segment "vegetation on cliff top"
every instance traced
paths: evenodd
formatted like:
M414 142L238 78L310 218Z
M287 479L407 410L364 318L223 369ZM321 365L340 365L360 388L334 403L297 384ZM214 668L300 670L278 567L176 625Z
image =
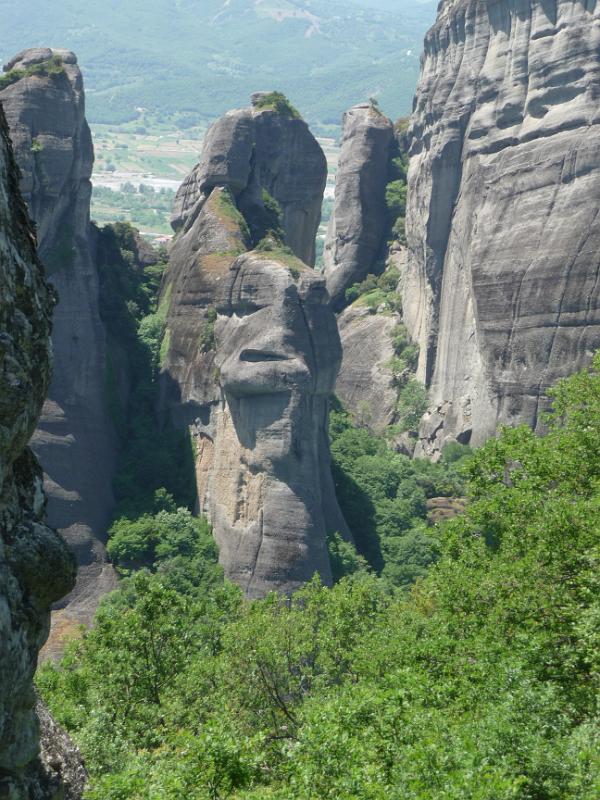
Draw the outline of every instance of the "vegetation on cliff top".
M273 110L285 118L294 119L301 119L301 114L291 103L287 97L282 92L276 91L264 94L257 99L254 104L255 108L262 110Z
M62 59L59 55L53 55L50 59L29 66L23 69L16 68L8 71L0 75L0 91L24 78L35 77L45 77L64 73L64 65Z
M54 712L82 747L92 776L89 800L163 800L233 798L240 800L385 800L394 796L414 800L596 800L600 787L600 729L597 700L600 687L600 356L592 368L561 382L553 394L554 410L547 435L538 438L527 428L507 429L475 454L468 467L469 504L465 514L431 533L440 557L410 594L388 592L385 582L361 571L326 590L315 580L287 603L274 596L258 602L243 602L237 589L227 584L199 595L177 591L164 573L138 571L127 588L104 604L94 629L72 646L61 664L44 666L37 684Z

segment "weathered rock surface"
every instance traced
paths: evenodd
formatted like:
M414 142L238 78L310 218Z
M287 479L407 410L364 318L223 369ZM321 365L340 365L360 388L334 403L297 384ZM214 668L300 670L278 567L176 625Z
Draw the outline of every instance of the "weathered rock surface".
M22 175L21 189L37 227L40 256L60 297L53 323L54 376L33 445L45 471L49 523L60 530L75 551L80 567L76 589L66 602L72 624L62 626L63 632L91 620L100 596L115 585L115 574L106 562L104 539L113 501L111 488L115 440L105 401L105 335L98 311L98 278L91 245L89 217L93 155L91 135L85 119L83 81L73 52L39 48L18 54L4 69L14 71L18 79L0 93Z
M325 536L330 522L338 529L338 520L329 519L326 492L334 491L330 480L326 481L329 464L327 429L329 395L333 389L341 355L339 340L323 279L307 267L289 269L277 256L255 252L236 258L217 298L216 357L222 400L214 420L214 447L203 447L198 471L210 474L204 488L205 504L214 527L225 573L243 587L248 597L261 597L271 589L289 594L319 572L326 583L332 581Z
M326 583L332 580L325 535L330 531L348 532L337 503L331 475L328 436L328 398L333 389L341 358L339 336L323 278L272 240L268 250L252 250L246 222L239 209L249 210L246 202L248 159L235 156L252 139L255 152L253 182L262 176L283 210L287 243L309 260L319 220L316 210L309 225L305 213L300 237L294 220L305 201L289 206L286 222L284 197L272 175L310 175L314 150L311 144L305 165L296 137L279 136L288 119L276 120L271 111L233 113L211 130L201 162L178 195L176 214L180 229L172 249L161 300L168 308L162 371L162 402L177 425L188 427L195 442L199 510L211 519L226 574L240 585L249 597L259 597L272 590L290 594L318 571ZM247 131L265 126L274 130L274 137L257 145ZM311 197L322 192L321 177L310 193ZM272 154L261 169L262 154L271 148ZM241 179L231 178L243 164ZM252 190L259 196L261 184ZM220 157L216 141L224 150Z
M526 5L505 1L491 3L480 0L447 0L441 4L437 22L426 37L421 77L413 112L407 231L410 254L403 280L404 315L407 326L420 345L419 374L431 388L431 410L421 426L420 451L434 456L448 439L479 445L501 423L525 422L537 428L548 387L559 378L583 366L600 343L600 115L597 108L600 89L599 6L570 0L534 0Z
M172 225L176 231L184 226L188 215L209 196L212 189L217 186L229 188L236 199L237 204L249 221L263 210L263 190L267 191L279 204L283 213L282 225L285 233L285 242L302 261L311 266L315 263L315 232L319 225L323 195L327 176L327 163L323 152L304 121L299 118L281 114L270 108L253 107L228 112L212 126L206 137L200 162L185 180L177 194L172 215Z
M39 651L49 632L50 605L72 589L75 579L75 561L63 539L44 523L44 496L42 488L42 472L28 444L39 416L50 379L51 348L49 339L54 298L37 257L35 237L19 192L19 175L12 155L5 117L0 107L0 312L0 796L18 800L50 800L57 795L47 790L44 768L37 759L39 748L39 733L32 680Z
M381 435L396 422L396 409L398 398L398 391L391 365L394 356L393 337L398 326L402 324L402 316L400 312L387 309L371 308L359 299L338 315L338 323L343 355L342 362L336 384L336 392L345 409L349 411L359 425L368 427L374 434ZM397 271L404 261L406 251L402 248L389 255L387 269Z
M347 305L345 293L353 284L362 281L367 275L376 271L376 260L385 258L383 237L387 220L385 191L389 178L390 159L394 135L392 122L369 103L352 107L343 117L340 161L336 178L335 205L330 221L324 248L324 273L334 309L338 312Z

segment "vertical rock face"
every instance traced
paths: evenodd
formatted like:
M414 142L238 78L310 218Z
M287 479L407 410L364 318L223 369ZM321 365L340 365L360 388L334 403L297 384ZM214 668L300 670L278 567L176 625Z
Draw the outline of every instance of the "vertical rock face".
M398 385L392 369L392 362L395 356L394 337L402 321L402 314L397 310L370 306L360 299L347 307L337 318L343 354L342 362L336 384L336 393L346 410L350 412L358 424L368 427L374 434L381 435L397 421ZM405 248L396 248L388 257L387 270L397 275L405 260Z
M14 798L50 798L36 760L39 747L39 735L32 681L38 653L49 632L50 604L71 590L75 577L75 563L62 538L44 523L44 500L41 469L27 445L36 424L50 379L50 320L54 301L36 254L36 243L18 187L19 177L12 155L5 118L0 107L0 322L0 796Z
M112 505L111 481L114 455L114 437L105 402L105 337L98 310L98 278L91 249L89 216L93 154L91 135L85 119L82 77L74 53L41 48L22 52L4 67L7 85L0 93L22 175L21 189L37 227L40 256L59 295L53 326L54 376L33 443L46 475L49 523L61 531L76 553L80 566L77 588L69 603L74 623L89 622L101 594L113 586L113 571L106 563L103 541Z
M162 368L163 403L178 426L188 426L195 443L199 509L211 519L226 574L240 584L249 597L260 597L272 589L289 594L318 571L327 583L331 578L325 533L347 530L336 501L330 470L328 435L328 398L333 389L341 358L340 340L323 278L270 237L254 251L247 221L252 222L263 187L280 203L286 242L296 253L312 260L326 168L306 127L270 111L249 111L231 113L212 128L200 163L178 193L174 215L177 233L163 289L162 307L168 309Z
M257 105L262 95L255 95L255 104L250 108L230 112L215 123L207 134L200 162L185 180L176 196L172 218L172 226L177 231L184 225L187 217L199 201L203 202L215 186L228 187L250 224L252 233L252 220L264 213L264 191L278 202L282 212L282 226L285 233L285 242L302 261L312 266L315 260L315 232L319 224L323 194L327 176L327 164L324 154L303 120L294 116L281 114L274 109Z
M345 291L355 283L362 281L367 275L375 271L376 260L383 258L383 238L387 217L385 191L389 178L390 159L394 135L392 122L370 104L354 106L344 115L340 159L336 181L335 204L326 237L324 255L324 273L334 309L338 311L346 306Z
M420 375L430 385L432 406L421 427L420 451L435 455L449 438L479 445L501 423L524 422L537 427L547 388L557 379L583 366L600 343L600 114L600 9L596 3L579 3L572 0L534 0L524 6L511 0L444 0L437 21L426 37L421 77L413 113L407 232L410 254L402 282L406 324L420 345Z

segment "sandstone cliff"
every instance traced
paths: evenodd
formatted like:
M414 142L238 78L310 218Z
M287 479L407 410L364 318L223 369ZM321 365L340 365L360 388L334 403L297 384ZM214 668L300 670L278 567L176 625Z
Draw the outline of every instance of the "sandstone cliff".
M384 235L388 216L385 197L386 186L390 179L390 162L394 137L393 125L390 120L369 103L352 107L343 117L340 161L336 178L335 203L326 238L324 253L324 273L334 309L338 312L347 305L345 291L371 273L383 271L376 263L385 259Z
M162 294L162 307L167 310L162 369L163 404L178 425L188 427L195 442L199 509L211 519L226 573L252 598L272 590L290 593L318 571L326 582L332 581L326 543L327 531L348 533L336 501L331 475L327 426L329 401L341 359L340 340L323 279L296 256L312 261L325 175L325 159L304 123L267 108L228 113L209 133L200 163L184 183L176 202L174 220L179 232L172 249ZM265 189L281 207L279 224L289 248L268 234L254 250L257 207Z
M44 278L42 268L37 258L35 238L19 193L19 175L12 155L5 118L0 107L0 324L0 796L18 800L49 800L65 796L55 769L52 773L38 760L39 732L32 681L39 651L49 632L50 604L71 590L75 579L75 562L62 538L44 523L44 500L41 469L27 445L38 419L50 378L50 323L54 297ZM54 746L61 759L65 754L62 744L55 740ZM80 782L71 798L79 797L82 786Z
M36 224L40 256L59 297L53 324L54 375L33 444L45 471L49 523L61 531L76 553L80 567L76 590L69 600L69 613L73 625L90 622L99 597L115 584L111 566L106 564L104 538L112 504L111 483L115 441L105 402L105 337L98 310L98 278L91 246L89 215L93 156L92 140L85 117L82 75L72 52L40 48L21 52L6 65L0 98L7 117L21 174L21 190Z
M434 455L448 438L479 445L501 423L523 422L538 427L547 389L557 379L583 366L600 343L600 119L597 102L600 92L599 7L594 3L577 3L572 0L534 0L526 5L505 1L444 0L436 23L427 36L413 118L407 232L410 253L402 287L406 323L420 346L419 375L430 386L431 409L422 423L419 451Z

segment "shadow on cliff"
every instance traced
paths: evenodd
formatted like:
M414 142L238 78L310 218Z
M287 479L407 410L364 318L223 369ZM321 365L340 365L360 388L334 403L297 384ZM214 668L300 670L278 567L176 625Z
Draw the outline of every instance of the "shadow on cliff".
M338 502L344 517L350 528L358 552L366 559L376 572L380 573L384 565L384 561L379 538L376 532L376 509L369 496L334 460L332 466L332 474Z

